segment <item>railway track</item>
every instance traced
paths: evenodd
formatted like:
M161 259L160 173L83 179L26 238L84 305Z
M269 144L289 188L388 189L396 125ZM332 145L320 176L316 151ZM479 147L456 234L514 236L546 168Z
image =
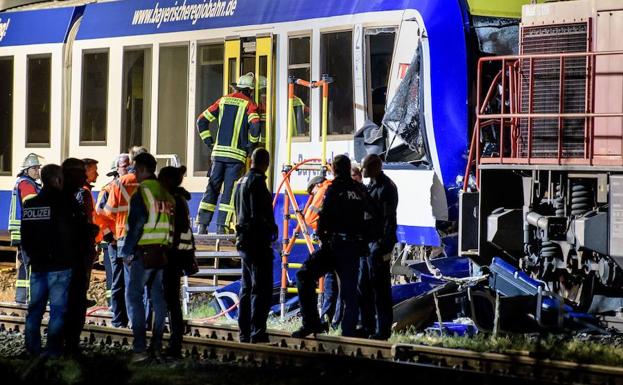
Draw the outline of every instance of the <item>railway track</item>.
M239 343L237 328L232 325L210 324L188 321L184 345L187 354L201 358L267 364L306 366L342 365L361 366L367 369L387 369L439 376L457 376L466 380L497 379L498 383L605 384L610 385L623 384L623 369L612 367L535 358L526 353L507 354L491 353L480 353L471 351L409 344L393 344L388 342L324 335L319 335L315 338L297 339L282 331L270 330L270 344L258 345ZM132 340L132 330L108 327L111 317L107 314L88 315L83 336L88 343L127 344ZM0 329L23 331L26 308L21 305L0 303Z

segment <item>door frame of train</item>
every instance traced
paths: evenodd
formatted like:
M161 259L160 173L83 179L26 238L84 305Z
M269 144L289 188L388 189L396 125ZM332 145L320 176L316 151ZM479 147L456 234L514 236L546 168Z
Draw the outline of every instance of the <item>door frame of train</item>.
M260 62L262 57L266 57L266 86L265 117L266 148L272 156L274 152L274 136L275 136L273 115L275 95L274 88L274 63L275 58L274 51L274 36L270 33L265 33L256 35L255 90L255 101L258 106L260 105L260 76L265 76L260 73ZM267 184L272 191L272 166L267 171Z
M230 86L232 82L236 82L240 74L241 43L239 35L232 37L226 37L224 45L224 56L223 89L223 94L225 95L230 93ZM230 60L235 60L235 67L231 69Z

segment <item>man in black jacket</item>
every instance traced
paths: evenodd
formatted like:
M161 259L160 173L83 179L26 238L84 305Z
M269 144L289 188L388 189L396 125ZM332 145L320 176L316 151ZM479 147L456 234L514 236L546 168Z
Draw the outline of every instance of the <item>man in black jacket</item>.
M377 155L368 155L363 161L363 176L372 179L367 187L369 196L375 210L374 216L374 236L369 245L369 257L361 259L359 283L361 318L364 329L369 332L372 339L387 340L391 335L391 326L393 321L390 265L391 253L396 243L398 193L396 185L382 172L382 159Z
M240 331L239 338L241 342L248 342L255 343L268 342L268 337L266 333L266 322L271 304L273 284L273 273L272 268L274 256L272 248L272 244L277 238L278 233L274 218L272 206L272 197L266 186L266 177L265 173L270 163L270 155L264 148L259 148L253 151L251 169L240 181L236 192L234 201L237 218L236 233L237 245L242 261L242 279L241 284L238 322Z
M89 285L93 258L94 239L99 230L98 226L94 225L89 215L89 209L85 208L84 201L80 202L77 197L81 189L87 182L85 163L81 160L76 158L69 158L62 162L63 181L63 194L72 198L78 208L78 220L80 224L77 230L74 245L77 255L72 260L72 272L65 328L65 349L67 353L76 354L80 352L79 341L85 321L85 315L87 307L87 293Z
M72 272L72 260L78 257L75 247L76 238L79 228L79 214L78 207L72 199L61 192L63 183L63 174L60 166L51 164L42 168L41 173L43 188L40 194L25 202L21 224L22 246L30 256L31 266L30 286L31 294L26 322L26 348L29 353L35 355L41 353L41 339L40 332L42 319L48 299L50 303L50 319L48 325L47 351L50 356L60 356L62 349L62 334Z
M343 317L341 322L342 336L356 336L355 328L358 318L357 287L360 257L366 253L365 242L367 235L366 223L367 197L362 185L352 179L350 175L351 167L350 159L342 154L334 158L332 165L335 178L327 190L319 216L317 231L321 244L319 250L311 254L302 267L296 274L303 324L301 328L293 333L293 337L301 338L324 330L319 318L315 291L316 281L325 274L334 270L339 278L339 287L340 299L344 305Z

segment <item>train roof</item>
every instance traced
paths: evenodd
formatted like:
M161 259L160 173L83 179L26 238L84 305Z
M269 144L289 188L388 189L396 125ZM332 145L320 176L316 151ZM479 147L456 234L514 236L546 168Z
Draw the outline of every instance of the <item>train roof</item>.
M117 1L120 0L54 0L36 1L29 0L25 1L10 2L3 8L3 4L0 0L0 11L7 12L13 12L37 10L50 9L66 7L75 7L82 6L93 3ZM17 2L17 6L13 4ZM22 6L18 4L22 2Z

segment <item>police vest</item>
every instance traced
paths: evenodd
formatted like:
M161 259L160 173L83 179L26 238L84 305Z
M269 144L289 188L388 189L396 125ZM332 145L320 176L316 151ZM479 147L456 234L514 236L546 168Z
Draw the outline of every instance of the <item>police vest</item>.
M21 235L20 231L23 205L19 188L20 183L25 181L33 186L37 194L40 192L41 188L39 184L34 180L27 176L19 176L13 189L11 198L9 214L9 222L8 229L10 233L10 239L12 243L19 243L21 240ZM27 200L30 197L26 197Z
M142 235L138 242L138 246L157 245L165 246L167 247L171 245L173 240L173 215L175 204L174 198L165 190L157 180L153 179L149 179L140 183L139 190L141 194L148 213L148 219L144 226Z

